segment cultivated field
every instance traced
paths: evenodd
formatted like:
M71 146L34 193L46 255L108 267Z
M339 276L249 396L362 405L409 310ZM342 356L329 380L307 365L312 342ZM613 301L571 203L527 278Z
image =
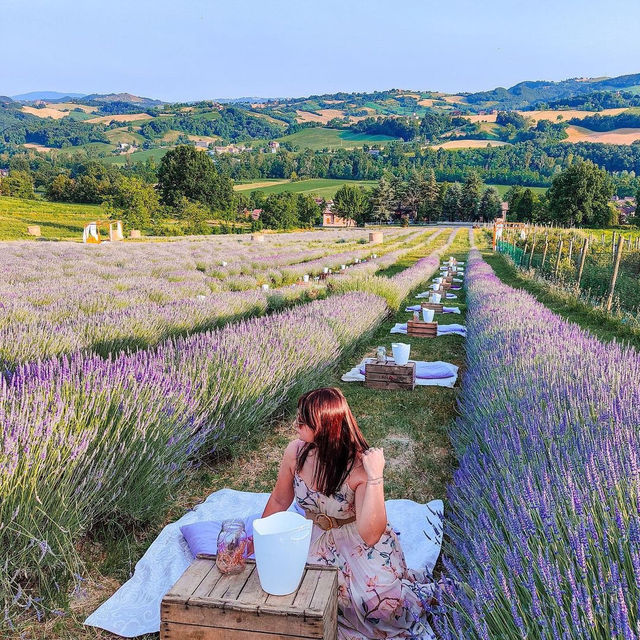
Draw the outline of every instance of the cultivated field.
M113 115L99 116L84 121L91 124L98 124L102 123L107 124L113 121L120 122L130 122L146 120L151 120L154 118L146 113L139 113L135 114L117 114Z
M592 142L623 145L630 145L640 140L640 128L621 128L603 132L598 132L582 127L571 125L566 130L569 137L564 142Z
M438 148L447 149L479 148L490 146L500 146L509 145L510 143L498 140L476 139L466 139L464 140L453 140L435 145L430 145L431 148L440 149Z
M318 127L307 129L279 138L279 142L288 142L302 149L321 150L325 148L335 149L340 148L348 149L359 148L365 145L384 145L396 139L389 136L360 134L347 131Z
M266 194L288 192L309 194L327 199L331 199L340 187L347 184L364 187L373 187L377 181L348 181L336 179L321 179L310 179L293 182L285 180L279 181L263 181L234 185L234 190L241 191L245 193L249 193L256 190L259 190Z
M553 122L569 120L573 118L583 118L593 116L595 112L580 110L532 110L530 111L517 111L519 114L535 123L540 120L549 120ZM497 113L492 114L463 116L471 122L496 122ZM617 115L627 110L627 108L613 108L603 110L597 113L604 116L612 116Z

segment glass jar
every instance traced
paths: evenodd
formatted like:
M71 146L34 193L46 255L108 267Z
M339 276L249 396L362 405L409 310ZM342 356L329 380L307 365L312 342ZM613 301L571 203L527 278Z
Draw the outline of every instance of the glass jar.
M386 348L383 346L378 346L377 349L376 353L377 357L377 361L381 363L386 363L387 359L387 355Z
M247 546L247 537L244 526L243 520L239 519L223 520L221 531L217 539L217 548L216 565L219 571L224 574L233 574L241 572L245 566L245 553Z

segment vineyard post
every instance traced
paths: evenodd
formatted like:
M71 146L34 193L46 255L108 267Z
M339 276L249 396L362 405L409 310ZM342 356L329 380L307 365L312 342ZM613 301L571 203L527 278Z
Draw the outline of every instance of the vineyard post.
M548 249L548 231L545 236L545 243L542 260L541 263L541 271L544 267L544 266Z
M583 273L586 257L588 249L588 239L585 239L583 245L580 261L580 264L577 279L576 286L579 290L581 280Z
M614 231L612 235L612 242L611 246L612 252L612 257L615 258L616 252L616 232Z
M528 248L528 242L525 242L525 244L523 252L520 257L520 261L519 266L522 267L523 265L524 257L525 259Z
M534 233L531 250L529 257L528 264L528 270L531 270L533 256L536 244L536 239L537 237Z
M556 260L555 268L554 273L554 278L557 278L558 275L561 256L563 245L563 241L564 240L560 239L558 248L558 252Z
M574 235L572 235L570 239L569 250L568 254L568 258L569 262L571 262L573 250L574 240Z
M615 286L618 274L621 257L622 253L622 249L624 240L622 236L620 235L617 248L616 257L613 269L606 306L606 310L609 311L611 310Z

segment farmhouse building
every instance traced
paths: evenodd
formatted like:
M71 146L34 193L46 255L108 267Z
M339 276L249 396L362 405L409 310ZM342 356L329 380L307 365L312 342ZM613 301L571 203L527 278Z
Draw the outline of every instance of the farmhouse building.
M250 211L249 210L245 208L243 212L244 217L252 219L254 221L258 221L263 211L262 209L254 209Z
M333 207L333 201L326 201L326 205L323 211L323 218L322 227L349 227L356 226L355 220L345 218L332 211ZM317 198L316 200L319 204L323 201L321 199L319 203Z
M276 153L280 147L280 143L276 141L270 141L269 144L269 148L271 153Z

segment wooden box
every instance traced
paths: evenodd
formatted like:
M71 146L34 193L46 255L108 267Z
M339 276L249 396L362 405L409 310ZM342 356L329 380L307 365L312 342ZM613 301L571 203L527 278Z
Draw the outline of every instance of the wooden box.
M411 320L407 322L407 335L414 337L431 338L437 337L438 322L411 321Z
M233 575L221 575L212 559L196 559L162 600L160 640L283 640L310 639L337 640L337 568L307 564L300 584L294 593L283 596L274 596L262 591L254 561L248 561L243 572Z
M41 230L39 225L28 225L27 228L27 233L30 235L37 237L41 237Z
M452 284L451 282L446 282L446 281L442 283L441 288L447 291L451 288Z
M442 303L421 302L421 308L423 309L434 310L436 314L437 313L443 313L443 307L444 307L443 303Z
M405 365L396 365L393 360L388 360L387 363L382 363L374 362L365 364L365 387L373 389L386 389L390 390L401 389L408 389L413 390L415 387L415 362L409 362Z

